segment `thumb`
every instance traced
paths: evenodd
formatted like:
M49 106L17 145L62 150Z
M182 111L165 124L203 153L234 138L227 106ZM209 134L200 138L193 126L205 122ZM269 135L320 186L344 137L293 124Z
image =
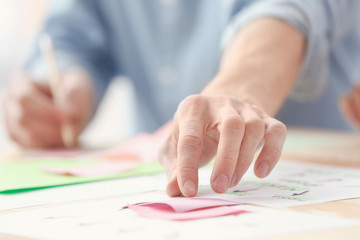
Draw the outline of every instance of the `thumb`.
M175 174L173 178L169 180L166 190L166 192L170 197L174 197L179 196L181 195L181 191L179 187L179 185L177 179L177 175Z
M168 179L168 184L166 190L167 194L172 197L179 196L181 193L178 183L177 178L177 141L173 134L170 134L164 143L159 152L159 160L160 162L163 166L165 168Z

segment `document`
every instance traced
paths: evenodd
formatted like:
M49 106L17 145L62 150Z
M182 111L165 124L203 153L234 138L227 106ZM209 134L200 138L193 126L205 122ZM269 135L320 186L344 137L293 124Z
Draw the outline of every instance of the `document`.
M0 194L0 211L28 207L76 201L102 198L119 196L123 196L148 192L163 191L166 187L167 179L164 174L153 174L155 175L150 175L127 178L114 179L110 180L93 182L84 184L71 185L40 189L36 191L27 191L15 194Z
M260 179L254 176L252 169L248 171L238 185L230 189L224 194L218 194L213 192L209 185L204 185L208 180L211 170L207 169L208 173L204 175L201 184L198 195L200 197L217 198L244 203L249 203L264 206L278 208L318 203L360 197L360 169L349 168L316 164L304 163L292 161L280 161L268 178Z

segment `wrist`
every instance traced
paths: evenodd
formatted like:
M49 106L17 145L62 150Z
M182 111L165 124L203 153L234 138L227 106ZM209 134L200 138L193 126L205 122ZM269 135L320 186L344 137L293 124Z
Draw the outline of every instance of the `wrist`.
M261 102L257 97L256 91L255 91L257 87L255 83L261 81L256 79L258 76L242 76L241 74L237 75L230 75L226 74L218 73L210 83L209 85L205 87L201 94L207 96L222 96L233 97L238 99L249 104L258 106L264 108L263 104Z
M284 22L276 19L268 18L264 18L253 22L240 31L224 54L218 74L214 78L208 86L204 89L203 94L210 95L220 95L233 96L254 103L265 110L270 115L274 116L291 90L299 71L305 46L305 40L302 34L291 26Z

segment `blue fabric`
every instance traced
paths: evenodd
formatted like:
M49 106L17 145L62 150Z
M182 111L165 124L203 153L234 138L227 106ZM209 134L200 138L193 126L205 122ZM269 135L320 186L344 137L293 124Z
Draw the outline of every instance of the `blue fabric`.
M136 114L135 118L138 131L153 131L172 117L180 101L190 94L198 93L216 74L222 51L228 46L235 35L243 26L258 18L267 16L283 19L300 30L307 37L307 49L302 69L293 92L277 117L288 124L346 129L351 129L339 114L336 102L339 95L350 89L352 84L359 83L360 75L360 43L359 30L360 1L342 0L262 0L255 1L243 0L237 1L211 0L58 0L54 1L43 31L52 36L61 68L65 69L74 66L82 66L90 72L94 79L100 98L104 93L109 82L115 75L124 75L132 81L137 99ZM33 53L29 59L27 66L29 70L38 71L43 65L38 51L35 47Z

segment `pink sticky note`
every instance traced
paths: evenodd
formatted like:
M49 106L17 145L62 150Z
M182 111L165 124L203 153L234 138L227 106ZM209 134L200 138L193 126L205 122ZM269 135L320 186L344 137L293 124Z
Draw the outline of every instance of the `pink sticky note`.
M224 206L233 206L242 204L238 202L229 201L221 199L209 198L200 198L194 197L196 198L173 197L175 198L169 198L168 200L156 202L151 202L137 203L136 205L146 206L157 207L160 205L166 205L170 207L176 212L184 212L201 209L213 207Z
M49 173L61 175L76 176L95 176L108 175L122 172L130 170L136 166L137 164L133 162L127 162L105 161L99 161L101 162L87 166L78 167L72 168L48 168L44 169L44 171Z
M26 156L29 157L55 157L71 158L76 157L83 155L90 154L91 152L87 150L83 150L79 149L78 150L60 149L51 149L47 150L38 150L26 152Z
M170 129L171 125L167 124L154 133L155 134L142 133L132 138L126 142L110 150L102 155L101 157L107 159L135 159L141 162L152 162L156 160L158 152L161 146L165 140Z
M157 202L153 202L133 204L128 205L129 208L136 212L139 216L149 218L178 221L191 220L231 215L245 213L248 211L232 208L228 206L240 205L240 203L217 199L199 198L174 198L166 201Z

